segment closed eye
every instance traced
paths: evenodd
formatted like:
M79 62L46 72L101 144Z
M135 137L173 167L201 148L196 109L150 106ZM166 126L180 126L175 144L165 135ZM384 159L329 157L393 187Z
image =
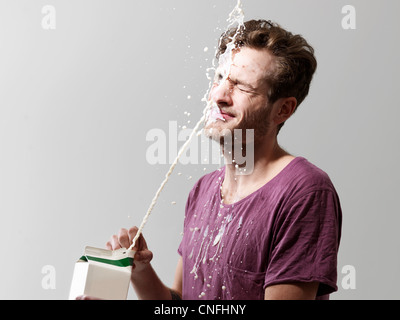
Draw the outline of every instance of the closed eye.
M240 91L248 93L255 93L252 89L242 85L236 85L236 86Z
M228 78L228 79L234 87L238 88L241 92L256 94L257 92L255 88L254 88L250 85L242 81L237 79L233 79L229 77Z
M239 91L250 94L258 94L256 90L250 85L248 85L242 81L234 80L230 77L226 77L228 78L226 80L230 83L232 87L239 89ZM221 72L217 72L215 75L214 79L214 83L219 85L224 78L223 74Z

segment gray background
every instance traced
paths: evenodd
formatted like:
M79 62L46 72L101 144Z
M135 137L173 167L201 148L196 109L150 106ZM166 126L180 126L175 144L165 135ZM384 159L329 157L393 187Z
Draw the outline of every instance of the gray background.
M75 260L82 254L85 245L103 247L108 238L120 228L139 224L170 165L150 165L146 159L146 150L153 143L146 140L146 132L157 127L168 133L169 120L191 128L202 114L204 104L201 100L209 85L204 71L210 66L218 36L227 24L226 19L236 0L176 1L112 1L0 0L0 235L1 254L0 277L0 299L67 299ZM398 299L400 261L398 225L400 221L397 203L400 159L397 92L399 88L398 38L400 1L351 1L292 0L266 1L243 0L245 19L264 18L274 20L293 32L302 34L315 48L319 66L308 98L281 131L278 142L291 153L305 157L329 174L340 196L343 210L343 232L338 265L338 290L331 299ZM166 284L171 285L178 256L176 250L181 238L185 201L191 187L200 176L215 169L219 165L179 164L169 181L144 230L148 244L154 253L153 265ZM352 4L357 12L357 30L343 30L341 7ZM56 30L43 30L41 9L48 3L56 8ZM356 289L343 290L341 268L350 264L356 268ZM42 288L42 267L52 265L56 272L56 289ZM136 299L131 289L129 298Z

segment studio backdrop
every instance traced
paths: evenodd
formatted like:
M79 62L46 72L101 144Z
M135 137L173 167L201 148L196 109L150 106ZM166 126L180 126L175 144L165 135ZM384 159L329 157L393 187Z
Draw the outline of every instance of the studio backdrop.
M237 0L184 1L180 0L119 1L0 0L0 245L2 258L0 264L0 299L67 299L75 261L81 256L86 245L102 247L119 229L139 225L179 148L202 115L205 105L203 98L209 88L209 79L218 38L228 25L227 19ZM399 126L400 109L397 96L400 86L398 54L400 48L398 39L400 2L396 0L328 0L270 0L266 1L242 0L245 19L269 19L306 38L315 50L318 66L308 97L280 131L278 140L282 147L294 155L304 157L328 173L338 192L343 210L343 225L338 264L338 291L330 299L398 299L400 283L398 184L400 179ZM182 237L185 204L189 192L198 178L224 165L203 136L196 135L162 192L143 231L149 247L154 253L153 265L166 285L172 285L178 255L177 250ZM128 298L137 299L131 288Z

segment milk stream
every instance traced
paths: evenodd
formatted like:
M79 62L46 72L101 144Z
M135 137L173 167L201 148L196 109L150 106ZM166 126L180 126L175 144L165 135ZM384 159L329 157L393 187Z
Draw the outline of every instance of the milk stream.
M217 119L224 120L219 113L219 109L213 101L207 99L212 86L213 81L210 81L209 87L202 100L207 102L207 104L203 111L203 115L194 127L186 142L181 147L174 161L171 165L156 193L152 200L150 205L135 236L129 249L133 249L137 240L140 236L144 227L145 226L152 211L157 202L158 198L174 170L180 158L190 143L194 136L199 134L203 123L211 121L217 121ZM235 40L240 27L243 26L244 20L244 13L243 13L241 0L238 0L236 5L229 15L227 21L228 23L227 30L236 24L238 24L237 31L230 42L228 44L225 53L220 56L220 64L223 64L227 68L224 72L224 78L222 82L228 77L230 68L232 64L232 52L235 47Z

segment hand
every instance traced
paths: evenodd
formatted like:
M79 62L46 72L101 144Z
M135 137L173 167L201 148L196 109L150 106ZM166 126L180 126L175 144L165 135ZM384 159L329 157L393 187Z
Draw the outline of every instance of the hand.
M74 299L79 300L103 300L95 297L85 295L81 295L79 296L78 296Z
M136 251L134 258L134 263L132 267L132 272L139 272L145 269L149 264L153 257L153 253L148 249L146 242L142 234L141 233L132 250ZM135 236L136 236L138 229L137 227L133 227L128 230L123 228L119 230L118 234L111 236L110 240L106 244L106 248L110 250L116 250L122 248L129 248L131 245Z

